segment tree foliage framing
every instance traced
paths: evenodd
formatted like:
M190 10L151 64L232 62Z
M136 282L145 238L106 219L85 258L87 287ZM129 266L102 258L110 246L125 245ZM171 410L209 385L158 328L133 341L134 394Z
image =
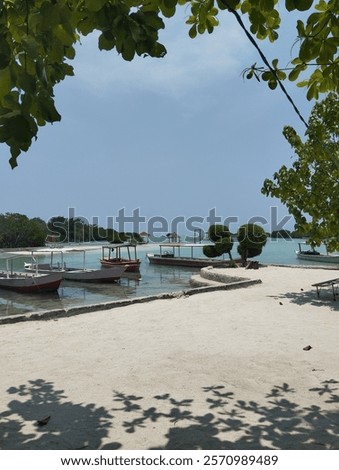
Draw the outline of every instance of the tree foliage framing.
M159 42L159 31L165 27L164 19L174 15L178 5L190 7L190 14L186 22L189 26L189 37L194 38L197 34L210 33L219 25L218 15L221 10L226 14L233 14L241 26L240 15L247 16L250 24L250 32L244 31L255 45L254 39L276 41L281 20L277 6L278 0L0 0L0 142L7 144L11 151L10 165L14 168L21 152L29 149L33 140L37 138L38 128L48 123L60 121L61 117L54 103L54 86L74 73L70 63L75 57L75 46L82 36L99 31L98 47L102 50L116 50L125 60L130 61L136 56L164 57L167 48ZM272 90L285 79L297 80L312 67L312 73L302 79L297 85L307 87L307 99L318 98L319 94L339 90L339 60L337 56L339 41L339 2L335 0L319 0L312 10L313 0L285 0L285 7L288 12L295 10L311 12L305 24L300 19L296 26L299 45L298 55L292 60L290 72L279 68L278 58L269 63L264 59L264 66L252 65L245 73L246 77L265 81Z
M308 233L311 245L318 246L325 240L329 252L339 250L339 169L335 162L339 157L339 95L331 92L324 100L316 104L312 110L307 129L305 143L292 127L286 126L282 132L297 156L289 169L284 165L274 175L272 180L265 179L262 191L265 195L279 198L293 216L296 222L296 229L302 233Z

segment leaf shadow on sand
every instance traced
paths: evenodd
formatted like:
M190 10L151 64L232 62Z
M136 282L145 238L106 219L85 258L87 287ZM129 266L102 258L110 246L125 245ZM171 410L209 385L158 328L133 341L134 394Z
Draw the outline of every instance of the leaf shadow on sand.
M0 449L46 449L50 450L57 449L96 449L100 446L102 439L108 435L109 429L112 425L112 415L102 407L93 404L73 403L68 401L64 391L55 389L53 382L38 379L29 381L28 384L10 388L7 392L16 398L11 400L8 404L8 409L0 414ZM50 417L46 425L38 426L37 421ZM120 444L116 443L116 447L112 442L112 448L119 448Z
M333 311L339 311L339 296L336 294L336 300L333 299L332 289L326 288L322 289L318 298L317 293L315 287L314 290L302 290L294 292L289 292L278 295L272 296L274 299L279 300L283 303L286 299L293 303L301 306L306 304L311 305L315 307L326 307Z
M8 409L0 414L0 449L94 449L109 450L141 448L140 442L147 442L147 432L152 433L159 445L144 444L144 449L192 450L281 449L313 450L320 449L339 449L339 380L329 379L308 390L313 405L303 406L297 403L295 390L286 383L273 386L260 402L237 399L235 393L224 385L205 386L191 397L178 397L165 392L147 397L115 391L112 398L112 407L108 410L98 404L71 403L63 390L55 390L52 382L41 380L30 381L27 385L9 388L8 394L17 396L8 403ZM46 416L52 416L46 426L37 426L36 421ZM127 447L124 443L127 434L130 442L138 442L139 446ZM144 433L145 440L138 441L138 433ZM110 440L113 434L119 442Z
M265 397L265 404L249 401L237 400L235 395L223 385L204 387L202 391L205 395L206 413L198 414L193 412L194 400L188 398L179 400L173 398L170 394L158 395L152 397L159 405L143 409L138 396L137 415L134 419L126 419L123 424L126 432L135 434L139 428L144 428L162 419L168 422L165 444L152 449L184 450L205 449L205 450L268 449L339 449L339 411L336 405L339 401L337 380L332 379L322 383L318 388L308 390L316 394L317 398L322 397L325 402L335 404L334 410L324 409L318 404L303 408L293 400L294 390L286 383L274 386ZM123 405L118 411L128 413L132 403L121 393L116 392L114 399Z

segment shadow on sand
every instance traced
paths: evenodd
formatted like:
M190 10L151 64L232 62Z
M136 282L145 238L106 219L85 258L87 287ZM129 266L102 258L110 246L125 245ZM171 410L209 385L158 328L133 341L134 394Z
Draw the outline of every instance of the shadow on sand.
M311 305L315 307L323 307L325 306L331 310L335 311L339 311L339 295L335 296L336 300L333 299L333 294L331 289L323 288L318 298L315 287L314 290L307 290L301 289L300 291L290 292L284 293L273 297L278 300L282 300L287 299L293 303L301 306L306 304Z
M322 382L319 387L307 390L314 404L306 407L296 403L296 391L287 384L275 385L260 402L239 400L232 391L221 385L203 387L195 396L177 399L168 393L147 397L126 394L122 392L113 392L111 410L106 409L97 404L71 403L63 390L55 390L52 382L39 379L17 387L12 387L6 392L14 398L7 404L7 409L0 414L0 449L128 449L124 444L124 436L152 430L157 422L164 432L158 434L159 445L154 447L146 444L144 449L192 450L197 449L211 450L250 449L339 449L339 381L332 379ZM46 425L38 426L36 421L48 416L52 417Z

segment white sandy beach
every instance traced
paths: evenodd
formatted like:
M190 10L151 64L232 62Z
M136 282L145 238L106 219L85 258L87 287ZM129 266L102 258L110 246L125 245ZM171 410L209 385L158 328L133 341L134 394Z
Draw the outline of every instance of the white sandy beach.
M0 326L1 343L0 420L0 449L322 449L339 449L339 301L333 301L331 289L322 290L318 300L313 283L339 277L338 270L309 269L278 267L263 267L258 270L237 269L237 275L261 279L263 283L242 289L207 293L167 300L160 300L55 320L22 322ZM50 419L47 425L39 427L35 423L49 415ZM309 344L313 348L307 351L302 349Z

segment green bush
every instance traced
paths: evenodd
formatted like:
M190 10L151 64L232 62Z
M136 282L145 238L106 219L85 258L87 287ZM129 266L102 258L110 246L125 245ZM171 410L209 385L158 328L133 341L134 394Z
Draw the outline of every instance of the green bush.
M262 250L262 248L256 247L247 247L243 245L239 245L238 248L238 252L243 260L247 261L247 258L252 258L261 254Z
M208 230L208 238L213 242L220 242L222 239L227 238L231 236L230 232L227 226L217 224L215 225L211 225Z
M215 248L219 256L223 255L225 253L230 253L230 250L231 252L233 246L233 242L231 236L230 236L222 238L220 241L219 241L215 243Z
M210 241L214 242L214 245L206 245L203 249L203 253L208 257L216 257L221 256L226 253L228 253L231 260L231 252L233 245L231 234L227 226L221 225L215 224L217 225L211 225L208 230L208 236Z
M238 248L238 252L245 263L249 257L250 258L260 255L262 253L262 249L265 245L267 240L267 235L265 231L261 226L254 224L245 224L238 228L237 238L239 243Z
M205 245L203 248L203 254L207 257L211 258L219 256L219 254L218 254L215 246L213 245Z

